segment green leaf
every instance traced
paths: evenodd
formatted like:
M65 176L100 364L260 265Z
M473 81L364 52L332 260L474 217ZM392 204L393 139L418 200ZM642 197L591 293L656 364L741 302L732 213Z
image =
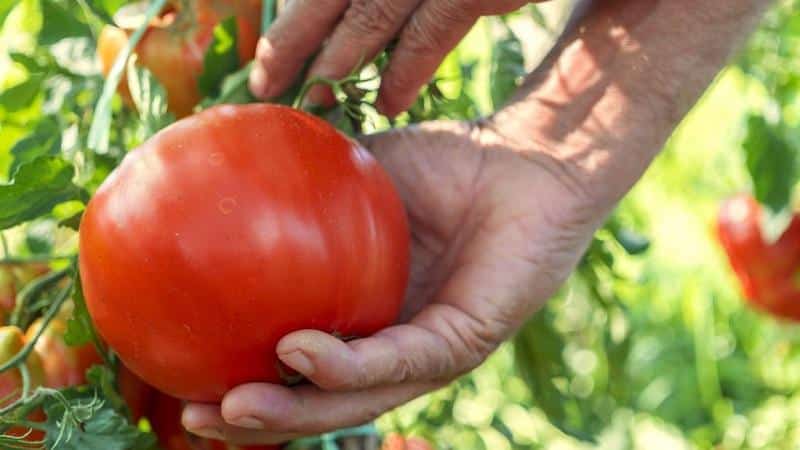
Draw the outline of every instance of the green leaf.
M525 74L524 59L522 45L520 41L513 32L509 30L507 37L499 41L494 47L492 55L491 76L491 81L490 86L492 103L495 109L498 109L506 103L516 91L522 78Z
M140 120L144 129L144 139L148 138L174 121L174 116L167 111L167 94L163 87L149 70L136 65L136 57L129 60L127 74L131 96L138 112Z
M44 408L48 418L44 426L46 433L46 447L61 450L152 450L156 444L156 439L153 434L140 431L137 427L133 425L121 414L113 409L100 395L100 389L73 389L62 391L62 395L54 395L46 398Z
M750 115L747 121L747 133L742 145L746 155L746 164L753 183L756 198L774 212L778 212L789 206L791 194L797 175L797 152L779 127L771 125L761 115Z
M8 178L13 178L14 174L21 165L29 163L38 158L44 156L54 156L58 155L61 149L61 132L56 122L50 118L44 118L36 127L33 132L16 143L10 150L13 159L9 167Z
M138 29L133 33L115 61L104 84L102 93L97 103L88 138L88 147L98 153L104 153L108 152L112 114L111 103L123 73L127 61L146 30L149 23L164 7L166 0L153 0L146 11L144 19Z
M45 79L45 75L41 73L33 73L24 81L7 89L0 93L0 104L7 112L16 112L30 106L38 97L42 91L42 86Z
M51 253L55 243L55 232L56 222L52 220L40 220L30 223L25 230L25 244L30 253L36 255L46 255Z
M64 335L64 341L70 346L79 346L84 345L92 341L94 335L92 322L87 309L80 284L78 284L73 295L73 301L74 305L72 317L68 319L66 331Z
M252 62L236 72L227 76L222 83L219 96L215 98L205 98L201 105L204 109L217 104L245 104L257 101L250 91L248 85L248 80L252 66ZM287 103L291 104L293 98Z
M43 45L52 45L66 38L83 37L92 37L91 29L86 23L78 20L79 15L72 10L76 5L53 0L41 0L42 9L43 25L39 37L39 43Z
M613 231L614 236L617 241L625 250L629 255L639 255L646 252L650 246L650 240L646 237L629 228L621 227Z
M6 18L13 8L17 4L18 0L0 0L0 29L4 23Z
M74 170L70 163L58 157L41 157L30 163L20 166L12 182L4 185L0 185L0 230L10 228L48 213L59 203L69 200L81 199L82 190L72 182Z
M534 22L540 27L546 30L549 30L549 25L548 27L547 19L540 9L537 5L530 5L529 9L530 11L530 15Z
M203 71L200 76L198 81L200 92L207 97L215 97L219 95L222 82L226 76L237 71L240 64L237 43L237 23L235 17L231 17L218 24L214 29L212 42L205 54Z
M22 65L29 73L42 72L44 69L42 65L33 57L29 55L23 53L15 52L10 52L9 55L12 61Z

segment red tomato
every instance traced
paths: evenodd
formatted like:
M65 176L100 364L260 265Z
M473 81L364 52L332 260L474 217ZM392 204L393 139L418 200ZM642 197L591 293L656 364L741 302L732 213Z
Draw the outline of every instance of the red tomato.
M434 447L429 442L424 439L415 437L409 437L407 438L397 433L389 433L384 439L381 450L434 450Z
M754 198L747 195L739 195L724 202L719 213L717 223L717 235L740 282L745 296L752 304L777 316L800 321L800 280L797 273L800 268L800 215L796 214L786 230L776 242L768 243L762 234L761 223L763 212L761 207Z
M342 135L324 121L291 108L270 105L218 106L172 125L128 155L87 206L80 230L80 267L87 304L98 330L131 370L164 393L192 401L216 402L231 388L247 382L282 382L275 348L279 339L294 330L312 328L346 337L369 335L395 322L403 300L409 266L409 233L404 208L388 176L368 152Z
M96 364L101 364L102 360L91 343L75 347L67 345L63 338L66 331L66 319L62 317L56 317L48 325L44 332L36 343L35 350L43 362L45 377L45 386L56 389L82 385L86 383L85 375L87 370ZM39 330L43 321L39 319L33 323L26 333L27 339L32 339Z
M213 38L213 28L222 21L232 16L237 17L239 59L242 65L253 59L260 32L261 0L194 0L187 2L173 0L157 19L153 21L135 50L139 64L149 69L164 87L167 93L168 107L178 118L189 115L202 98L198 86L198 79L203 70L204 55ZM130 31L107 25L101 32L97 48L103 74L108 75L118 55L126 44ZM120 85L120 93L129 100L128 84L124 79Z
M7 362L17 354L24 346L26 342L25 337L20 329L14 326L0 327L0 364ZM9 405L20 397L22 386L22 378L18 369L13 369L0 374L0 407L4 407ZM44 374L40 358L33 351L28 358L26 362L30 377L30 385L31 389L41 386L44 380ZM41 431L31 431L20 428L12 428L7 435L18 436L28 435L26 439L31 442L40 441L45 437ZM45 417L42 411L36 411L27 418L32 421L43 421Z
M183 405L181 401L167 395L159 393L155 398L149 417L152 428L159 440L159 444L163 450L280 450L281 446L252 446L240 447L219 441L204 439L188 433L181 424L181 417Z

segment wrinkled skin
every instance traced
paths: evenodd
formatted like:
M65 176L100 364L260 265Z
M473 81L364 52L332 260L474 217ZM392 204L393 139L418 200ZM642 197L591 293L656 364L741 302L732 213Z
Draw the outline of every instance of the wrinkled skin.
M729 261L741 284L745 297L756 307L782 318L798 321L800 317L800 282L798 278L800 267L800 214L794 215L787 228L775 242L767 242L762 232L761 223L764 212L755 199L745 194L730 198L721 206L717 221L717 235L727 255Z
M175 0L151 25L135 49L139 64L149 69L164 87L167 93L168 109L180 118L189 115L202 98L198 85L199 76L202 72L204 55L213 38L213 28L221 21L233 16L237 16L239 58L242 65L253 59L260 28L261 0L193 0L185 3ZM98 40L98 51L102 72L107 75L128 39L128 31L112 26L105 26ZM122 79L119 92L130 102L130 96L126 80Z
M218 402L229 389L249 382L266 381L281 383L289 381L275 354L277 342L288 333L309 327L344 337L368 336L395 322L403 302L409 271L409 234L405 210L390 178L366 150L349 140L320 119L287 107L263 105L218 106L174 124L131 153L91 200L82 219L80 234L80 268L87 305L98 331L131 370L148 383L173 396L194 401Z

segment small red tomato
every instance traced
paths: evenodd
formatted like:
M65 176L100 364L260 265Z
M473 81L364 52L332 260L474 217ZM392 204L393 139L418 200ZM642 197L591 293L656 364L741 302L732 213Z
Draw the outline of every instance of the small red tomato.
M86 383L86 371L94 365L103 363L95 348L91 343L76 347L67 345L64 338L67 326L64 316L52 319L35 345L35 350L43 362L45 377L45 386L50 388L59 389L81 385ZM26 333L27 339L32 339L41 327L43 320L38 318L29 328Z
M723 203L717 218L717 235L727 255L729 261L742 286L745 297L756 307L779 317L800 321L800 240L800 215L795 214L787 228L777 241L770 243L764 238L761 227L763 210L756 200L748 195L738 195Z
M248 382L283 382L275 348L281 337L300 329L315 329L345 337L369 336L396 321L403 301L409 270L409 233L404 207L388 175L368 152L317 117L287 107L257 104L215 107L171 125L130 154L100 188L85 210L80 229L80 268L87 305L99 333L134 373L161 391L186 400L217 403L229 389Z
M434 450L434 448L427 440L416 437L405 437L397 433L389 433L384 439L381 450Z
M139 64L149 69L165 88L169 110L180 118L189 115L202 98L199 88L198 80L203 71L203 63L206 50L212 42L214 27L229 17L236 17L239 57L241 65L253 59L257 42L260 34L261 0L203 0L181 1L173 0L151 24L135 50ZM105 75L109 73L118 55L127 43L130 30L107 25L101 32L97 48L102 70ZM123 78L119 89L124 99L130 103L127 83Z
M0 327L0 364L6 363L22 350L26 343L25 337L20 329L15 326ZM18 369L13 369L0 374L0 407L8 406L19 398L23 387L22 375ZM36 353L32 352L28 357L25 364L29 372L31 389L41 386L44 381L44 373L40 359ZM33 442L44 440L44 434L37 430L27 430L23 428L14 427L7 434L11 436L27 436L26 441ZM41 421L45 419L43 412L39 410L31 414L28 419L32 421Z

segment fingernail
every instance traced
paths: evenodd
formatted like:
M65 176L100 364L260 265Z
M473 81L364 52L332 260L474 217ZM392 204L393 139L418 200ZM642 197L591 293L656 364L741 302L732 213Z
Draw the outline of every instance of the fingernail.
M268 92L268 75L265 69L260 66L256 66L252 71L250 77L249 83L251 92L257 97L265 97Z
M260 430L265 428L264 423L258 419L254 417L250 416L246 416L238 418L231 422L232 425L238 426L243 428Z
M283 363L291 367L295 370L306 376L311 376L315 371L315 367L309 358L300 350L296 350L291 352L279 355L279 357Z
M223 440L224 436L220 429L212 428L202 428L197 430L189 430L191 433L204 438L210 439Z

